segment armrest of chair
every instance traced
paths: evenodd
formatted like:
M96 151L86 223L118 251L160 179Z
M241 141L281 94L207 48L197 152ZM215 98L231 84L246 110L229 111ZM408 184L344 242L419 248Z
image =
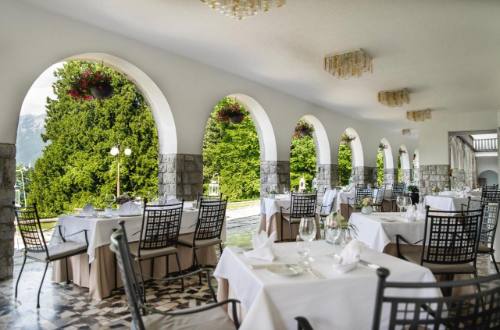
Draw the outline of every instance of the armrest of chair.
M236 328L239 328L240 324L237 311L237 305L240 304L240 301L235 299L228 299L226 300L206 305L184 311L180 310L179 311L165 312L155 310L156 313L173 316L194 314L200 312L210 310L222 306L226 305L231 304L231 312L234 324Z
M313 330L313 329L311 325L308 320L304 317L298 316L299 317L295 317L296 322L297 320L298 330Z
M397 234L396 237L396 245L397 249L398 257L401 258L405 259L402 254L400 248L400 242L404 242L406 244L410 245L414 245L419 243L423 241L423 239L415 242L413 243L410 242L403 236L399 234Z
M84 234L85 241L87 246L89 245L87 231L86 229L81 230L66 236L63 236L61 229L62 226L61 225L57 225L58 229L59 235L63 242L66 242L66 240L69 236L70 237L74 236L83 232Z

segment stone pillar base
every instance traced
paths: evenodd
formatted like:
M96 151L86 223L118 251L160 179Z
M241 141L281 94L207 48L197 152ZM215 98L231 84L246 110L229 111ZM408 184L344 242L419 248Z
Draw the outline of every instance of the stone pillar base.
M12 278L13 272L14 238L15 232L13 202L15 198L15 192L14 188L16 175L15 146L11 144L0 144L0 280Z
M353 167L353 182L356 184L375 184L376 182L376 168L374 167L363 166Z
M396 178L397 169L392 168L390 169L384 169L384 185L391 185L395 183L397 181Z
M202 193L203 189L203 170L202 155L192 154L160 154L159 161L159 191L160 195L166 194L174 196L179 199L190 200L196 199L198 193Z
M262 198L268 196L270 192L274 191L280 193L286 190L290 190L290 165L289 161L261 161L260 172L260 194Z
M458 187L466 185L466 174L464 169L451 169L451 173L450 182L451 189L458 188Z
M449 165L420 165L419 170L419 186L420 194L423 195L430 194L433 187L438 187L440 191L450 189Z

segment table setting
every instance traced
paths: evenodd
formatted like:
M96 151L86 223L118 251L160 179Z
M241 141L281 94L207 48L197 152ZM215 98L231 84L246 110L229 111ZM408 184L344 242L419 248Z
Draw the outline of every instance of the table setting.
M124 220L128 242L138 242L143 219L142 203L130 201L121 205L116 209L107 208L102 211L96 209L91 205L87 205L77 214L63 215L58 218L57 224L61 229L63 236L72 240L83 240L83 235L72 235L83 230L87 230L88 244L87 254L71 257L68 263L69 275L66 271L65 259L54 262L53 281L60 282L67 280L66 274L77 285L89 288L90 296L95 300L101 300L111 294L112 289L121 285L121 280L115 275L116 263L113 253L109 250L110 236L114 229L119 228L119 222ZM181 221L180 236L190 238L194 234L198 217L198 210L192 202L185 202ZM209 265L214 265L218 262L214 247L207 247L198 249L197 256L200 262ZM189 247L178 246L181 269L188 269L192 264L192 251ZM155 258L153 273L153 278L160 278L166 275L166 257ZM178 270L175 262L172 257L169 262L169 270L172 272ZM144 274L150 274L150 262L143 263ZM52 235L51 244L57 244L60 240L59 235ZM221 237L224 242L226 236L226 227L224 224Z
M374 309L377 280L376 269L386 266L391 272L390 280L434 282L435 278L428 269L370 249L361 241L354 239L344 245L330 244L323 240L308 240L306 233L298 242L274 243L271 238L256 239L251 252L234 247L226 247L214 273L219 282L218 299L234 298L241 300L241 312L243 319L240 329L296 329L295 316L305 316L311 323L314 329L370 329ZM439 290L433 290L432 295L440 296ZM383 318L383 323L387 320L388 310ZM299 296L301 303L296 303Z

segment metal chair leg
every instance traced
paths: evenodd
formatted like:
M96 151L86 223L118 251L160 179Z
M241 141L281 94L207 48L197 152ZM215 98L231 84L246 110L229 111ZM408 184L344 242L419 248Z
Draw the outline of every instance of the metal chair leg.
M292 227L292 223L291 219L292 221L291 217L289 223L288 221L289 225L289 229L290 241L293 241Z
M491 252L490 254L494 265L497 272L498 273L500 273L499 269L494 256L494 252Z
M19 282L21 277L21 275L23 271L25 264L27 258L25 254L24 257L23 262L21 267L20 272L17 279L15 289L15 299L17 299L18 287Z
M282 243L284 241L283 236L283 229L284 231L283 225L283 221L284 221L282 216L280 216L280 230L281 228L280 234L280 238L279 238Z
M179 257L177 251L175 254L178 269L178 273L181 274L181 267ZM181 286L183 292L184 290L184 280L181 276Z
M223 248L221 243L219 243L220 254L221 256L223 252Z
M154 269L155 259L154 257L149 260L151 260L150 265L151 266L150 271L150 280L153 279L154 275Z
M46 274L49 264L49 262L46 262L46 264L42 278L37 295L37 308L40 308L40 302L39 304L40 299L40 295L42 287Z
M170 255L166 255L166 275L168 278L169 274L169 259Z
M65 260L65 264L66 276L66 284L69 284L70 283L69 274L68 262L69 260L67 256L64 260Z
M140 275L142 283L142 287L143 299L145 303L146 301L146 292L145 283L143 275L142 267L141 262L141 260L138 260L139 268Z

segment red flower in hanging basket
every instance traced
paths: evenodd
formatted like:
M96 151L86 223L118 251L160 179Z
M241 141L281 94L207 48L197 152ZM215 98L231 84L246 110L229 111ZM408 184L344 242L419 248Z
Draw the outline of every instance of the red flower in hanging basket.
M111 83L111 79L108 75L101 71L96 71L94 72L88 69L75 78L71 85L72 87L68 92L69 95L76 99L81 100L85 100L102 99L110 97L113 93L113 89Z
M235 102L236 103L230 103L223 106L217 113L217 117L220 122L237 124L242 122L245 118L245 114L242 109L239 103Z

